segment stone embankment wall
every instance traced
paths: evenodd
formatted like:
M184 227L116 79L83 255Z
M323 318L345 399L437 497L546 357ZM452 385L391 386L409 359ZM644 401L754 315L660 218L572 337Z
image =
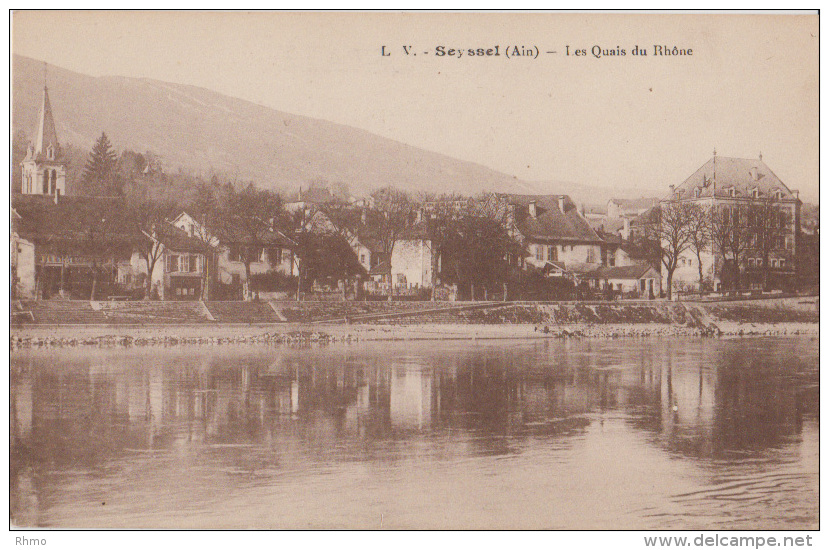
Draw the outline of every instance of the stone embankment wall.
M529 302L275 302L136 302L108 303L77 301L13 302L11 315L11 347L35 345L148 345L238 343L288 343L346 341L354 339L389 340L461 338L608 337L734 335L816 334L819 320L818 299L813 298L707 303L653 301L627 302L537 303Z

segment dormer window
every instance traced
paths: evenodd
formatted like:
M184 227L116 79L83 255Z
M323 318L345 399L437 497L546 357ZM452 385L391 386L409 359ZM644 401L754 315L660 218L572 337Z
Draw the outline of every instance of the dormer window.
M778 189L774 192L774 197L776 200L780 200L783 198L783 194L782 190Z
M700 188L695 188L694 193L694 197L700 197L701 193L701 192Z
M757 199L759 198L759 189L757 188L755 188L751 190L751 196L752 198Z
M737 192L736 188L732 187L731 186L728 190L727 188L727 192L730 197L735 197L737 196Z
M52 145L48 145L46 153L47 153L47 158L50 160L54 160L54 148Z

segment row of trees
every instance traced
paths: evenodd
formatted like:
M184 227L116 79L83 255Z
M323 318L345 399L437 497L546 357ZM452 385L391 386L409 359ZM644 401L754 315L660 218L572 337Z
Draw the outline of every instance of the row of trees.
M706 286L702 260L705 254L713 252L720 260L714 267L721 270L721 276L730 277L734 288L739 289L741 285L741 267L745 267L747 256L761 258L762 283L765 289L769 286L770 258L772 251L784 244L786 235L790 233L791 217L787 211L780 209L779 203L771 199L756 199L750 202L730 203L715 206L686 201L671 201L663 203L654 213L647 226L643 237L644 245L657 252L666 274L668 299L671 297L674 274L681 258L689 252L695 256L698 269L700 291L704 290Z

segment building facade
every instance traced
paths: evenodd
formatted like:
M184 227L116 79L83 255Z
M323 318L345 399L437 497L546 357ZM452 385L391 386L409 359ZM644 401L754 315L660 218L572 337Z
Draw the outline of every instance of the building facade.
M701 265L705 287L715 291L735 289L788 288L796 285L796 277L801 205L798 191L789 189L760 158L750 159L717 156L715 151L715 155L678 186L671 186L671 193L660 205L681 204L693 204L707 212L709 242L699 255L689 245L678 258L678 265L673 275L673 290L699 290L699 274ZM730 248L737 252L728 252L721 244L725 239L734 244ZM667 286L667 271L663 270L663 283Z

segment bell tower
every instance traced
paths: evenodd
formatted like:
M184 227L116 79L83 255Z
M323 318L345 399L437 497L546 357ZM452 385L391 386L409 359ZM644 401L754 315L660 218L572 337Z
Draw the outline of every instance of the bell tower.
M68 163L65 158L58 141L47 87L44 83L42 104L39 116L39 121L34 142L29 144L26 156L22 162L22 193L28 195L48 195L56 198L66 193L66 175Z

